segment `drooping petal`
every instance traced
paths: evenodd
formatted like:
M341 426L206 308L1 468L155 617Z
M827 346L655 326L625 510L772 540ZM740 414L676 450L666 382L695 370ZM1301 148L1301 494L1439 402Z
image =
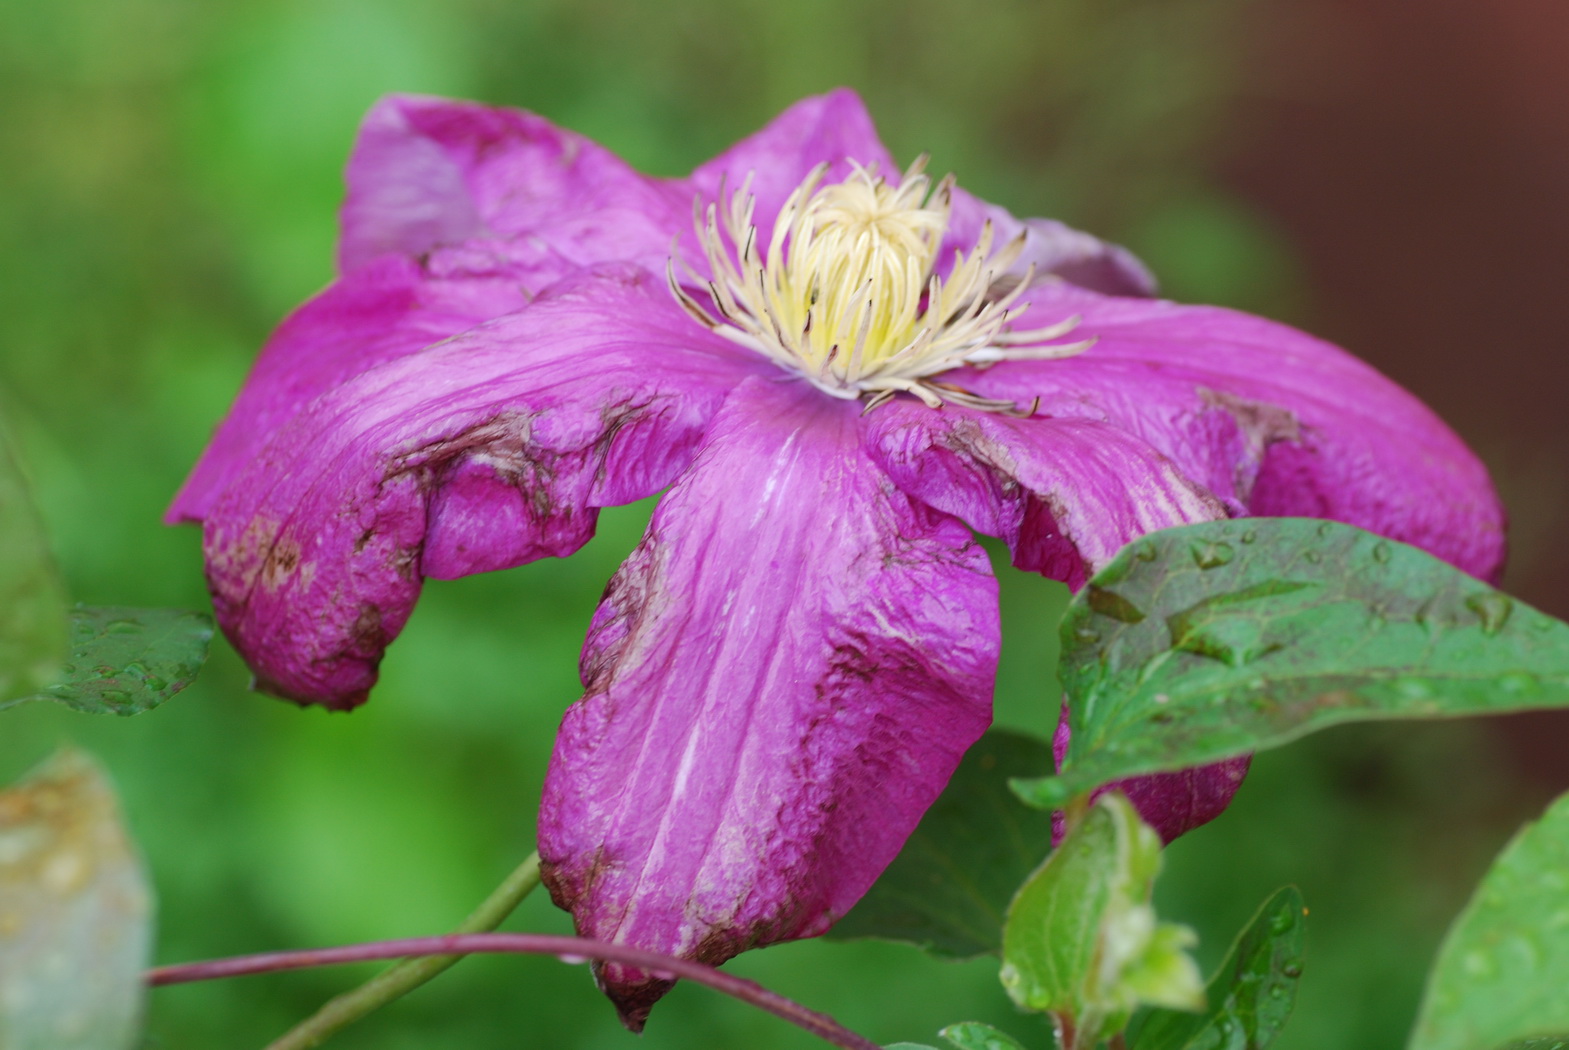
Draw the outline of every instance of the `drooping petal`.
M267 440L320 396L371 368L416 352L491 319L523 308L529 301L504 260L492 260L492 266L436 276L413 260L388 255L344 278L300 308L277 329L258 358L245 385L166 514L168 524L202 520L220 493L250 466Z
M542 867L556 903L572 911L581 934L719 964L745 948L821 933L862 895L895 854L989 720L998 638L995 585L985 557L961 524L914 501L890 484L860 448L856 406L823 397L803 384L753 380L736 391L712 425L694 465L661 502L642 544L614 578L590 631L581 666L587 693L565 716L545 785L540 825ZM629 968L606 966L599 979L634 1029L671 983Z
M477 238L495 238L518 264L532 270L530 287L537 288L564 275L570 267L622 260L661 270L672 234L689 221L691 192L677 184L640 175L604 148L533 113L445 99L405 95L386 97L374 106L363 123L348 166L349 193L341 213L340 270L346 274L389 252L412 257Z
M739 189L749 173L752 177L751 189L757 199L756 226L766 233L771 227L785 199L819 162L831 165L825 181L841 180L851 174L851 159L864 166L876 165L882 174L896 181L900 171L880 141L865 105L855 92L842 88L797 102L757 132L693 171L690 186L706 200L716 200L722 180L730 192Z
M1142 439L1241 512L1263 515L1306 515L1343 521L1423 548L1476 576L1495 578L1504 552L1502 511L1484 467L1456 435L1416 398L1364 363L1335 347L1287 326L1225 309L1094 295L1062 284L1047 284L1030 292L1035 304L1017 322L1022 329L1077 315L1083 320L1073 335L1097 340L1087 352L1068 360L1008 362L988 370L952 374L953 381L984 395L1027 403L1040 397L1039 415L1103 420Z
M1158 284L1150 270L1126 248L1107 242L1052 219L1036 218L1018 219L1001 206L980 200L958 186L953 188L951 216L939 260L945 266L957 252L966 252L979 240L984 224L990 221L996 245L1003 246L1022 234L1025 245L1009 273L1022 279L1032 265L1036 277L1052 275L1077 286L1108 295L1145 297L1154 295Z
M349 708L365 698L385 646L401 630L425 576L450 577L569 554L592 535L597 508L637 500L668 484L686 465L712 413L733 385L765 366L689 322L654 274L623 268L597 272L557 286L526 309L364 372L323 394L276 432L224 489L204 521L209 580L220 622L266 689L291 698Z
M1227 516L1223 505L1207 490L1183 475L1173 462L1141 440L1111 425L1084 419L1017 419L950 406L936 413L913 401L896 401L872 412L867 431L870 453L905 491L935 508L959 517L978 531L1005 539L1018 566L1078 587L1131 539L1157 529Z

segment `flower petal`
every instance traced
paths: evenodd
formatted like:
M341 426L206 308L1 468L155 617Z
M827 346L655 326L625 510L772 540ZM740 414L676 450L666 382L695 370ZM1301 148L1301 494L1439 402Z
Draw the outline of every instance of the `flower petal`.
M690 184L705 200L717 200L722 180L730 191L738 189L750 173L757 202L755 224L760 231L769 232L785 199L818 163L829 163L828 181L843 179L851 174L850 159L866 166L876 164L883 175L897 179L899 169L879 139L870 116L857 93L841 87L826 94L804 99L790 107L759 131L693 171Z
M711 415L734 384L766 367L691 324L653 273L625 268L592 274L559 286L526 309L361 374L324 394L270 438L245 468L233 474L204 523L209 580L220 622L269 692L346 708L365 699L384 648L404 624L425 576L451 577L571 553L592 535L597 508L642 498L669 483L687 464Z
M1150 531L1188 522L1226 517L1226 510L1213 495L1184 476L1171 461L1138 438L1110 425L1083 419L1017 419L949 406L936 413L913 401L895 401L875 411L869 419L868 446L872 455L902 489L936 509L958 516L978 531L1005 539L1018 566L1078 587L1130 540Z
M348 166L349 193L341 214L340 270L346 274L389 252L411 257L481 236L505 240L519 260L531 260L539 271L531 284L535 289L565 274L565 263L580 266L625 259L657 271L662 268L671 235L688 221L691 194L676 184L640 175L604 148L533 113L442 99L406 95L387 97L376 104L364 120Z
M979 239L985 222L992 223L995 244L1001 246L1023 234L1024 248L1008 273L1022 279L1032 265L1036 277L1054 275L1074 285L1108 295L1147 297L1154 295L1158 284L1150 270L1128 250L1054 220L1041 218L1018 219L1002 207L978 199L961 188L955 186L948 228L939 258L945 265L955 252L967 252Z
M269 438L321 395L369 369L423 349L492 318L524 308L528 300L504 262L496 261L493 269L437 278L412 260L388 256L345 277L295 312L273 334L253 367L245 385L165 516L169 524L202 520L225 487L251 464Z
M998 641L996 591L986 558L962 525L911 500L888 482L861 450L856 406L823 397L802 385L753 380L736 390L714 423L693 466L662 501L642 544L616 575L594 620L581 664L587 693L565 716L545 786L539 830L543 870L557 904L572 911L580 934L718 964L746 948L821 933L862 895L892 858L988 723ZM630 968L605 966L599 980L635 1029L671 982Z
M1032 292L1035 305L1017 321L1023 329L1078 315L1083 321L1073 335L1097 340L1089 351L1067 360L1007 362L989 370L953 374L954 381L985 396L1029 402L1040 396L1039 414L1104 420L1143 439L1239 511L1260 515L1306 515L1343 521L1423 548L1480 578L1495 578L1504 552L1502 511L1484 467L1449 428L1412 395L1346 352L1292 328L1230 310L1095 295L1059 283L1044 285Z
M935 508L956 515L981 532L1005 539L1018 566L1079 587L1126 543L1147 532L1189 522L1226 517L1226 509L1211 493L1185 476L1173 462L1136 437L1108 424L1082 419L1014 418L946 406L940 413L905 400L877 409L868 428L868 447L899 486ZM1125 791L1141 814L1168 841L1220 815L1239 786L1250 761L1244 758L1197 768L1131 779L1107 786ZM1065 707L1055 739L1059 764L1069 739Z

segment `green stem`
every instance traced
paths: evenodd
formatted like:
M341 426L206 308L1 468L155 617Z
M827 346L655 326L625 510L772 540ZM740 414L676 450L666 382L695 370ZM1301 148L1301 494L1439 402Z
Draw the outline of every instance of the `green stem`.
M461 959L463 955L444 955L408 959L389 968L359 987L330 999L316 1012L269 1045L265 1050L309 1050L320 1045L338 1031L431 980ZM454 932L462 934L487 932L495 929L540 882L539 856L536 850L508 876Z

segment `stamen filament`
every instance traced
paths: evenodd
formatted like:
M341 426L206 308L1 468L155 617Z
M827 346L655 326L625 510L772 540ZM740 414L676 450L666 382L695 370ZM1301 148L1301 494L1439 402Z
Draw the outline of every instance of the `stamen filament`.
M694 224L712 278L705 280L683 265L689 279L709 291L712 312L678 281L673 257L666 275L678 303L696 322L793 370L827 393L847 400L865 396L868 411L903 391L936 408L947 402L990 411L1020 412L1016 404L980 396L934 377L967 365L984 368L1005 360L1050 360L1081 353L1094 342L1052 343L1077 327L1078 317L1032 330L1012 330L1009 321L1028 304L1016 305L1036 279L1033 265L1019 278L1008 274L1026 245L1022 233L994 252L995 230L988 220L969 254L957 250L946 280L932 272L951 209L953 176L945 176L933 190L922 155L891 188L872 166L855 165L847 180L822 185L829 165L819 163L787 197L763 250L754 221L756 208L750 173L736 193L728 194L722 179L716 202L694 201Z

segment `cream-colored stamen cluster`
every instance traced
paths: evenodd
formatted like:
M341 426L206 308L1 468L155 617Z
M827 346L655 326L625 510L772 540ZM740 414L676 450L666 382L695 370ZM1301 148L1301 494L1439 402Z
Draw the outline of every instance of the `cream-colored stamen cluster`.
M829 395L849 399L868 397L868 410L904 390L937 408L946 401L992 411L1022 411L1013 402L984 398L934 378L962 365L987 366L1004 360L1062 358L1082 352L1092 341L1050 344L1076 327L1077 317L1047 328L1014 332L1008 323L1035 275L1032 265L1019 280L1004 277L1024 247L1023 234L993 254L994 229L988 221L970 254L957 253L946 279L931 273L949 218L953 178L944 178L933 192L923 156L891 187L871 168L856 166L849 179L819 187L828 165L818 165L784 202L765 252L759 248L749 176L739 191L703 209L695 205L694 222L713 277L706 282L687 267L687 278L708 288L717 317L681 285L671 260L669 286L682 305L698 322L800 374Z

